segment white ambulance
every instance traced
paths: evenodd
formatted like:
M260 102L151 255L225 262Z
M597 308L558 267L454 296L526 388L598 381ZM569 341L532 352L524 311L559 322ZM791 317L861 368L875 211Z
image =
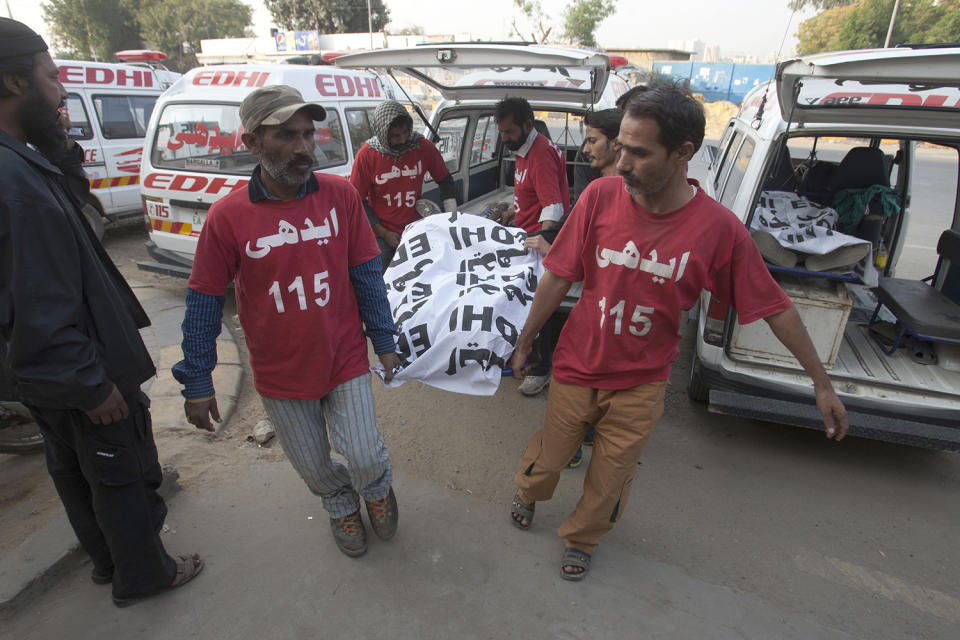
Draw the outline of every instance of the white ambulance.
M356 152L373 134L371 123L374 110L382 101L400 96L395 83L368 72L345 71L326 66L280 65L229 65L202 67L187 72L159 101L147 128L146 147L141 166L143 211L150 238L146 247L156 262L138 262L140 269L188 277L207 210L216 200L235 189L244 188L257 161L241 142L242 128L238 113L240 103L255 88L280 84L296 87L307 101L323 105L328 117L316 127L315 170L349 177Z
M126 51L117 53L118 58L129 64L120 64L66 60L56 60L59 70L59 79L67 91L66 108L72 124L70 134L84 149L84 168L90 180L90 200L84 212L99 237L102 233L104 219L112 220L140 213L139 176L144 134L155 103L162 92L176 81L180 74L168 71L158 63L167 57L160 51Z

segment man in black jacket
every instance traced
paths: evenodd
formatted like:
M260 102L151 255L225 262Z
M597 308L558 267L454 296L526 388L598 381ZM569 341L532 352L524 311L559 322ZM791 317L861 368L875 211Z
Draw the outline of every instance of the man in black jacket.
M43 39L23 24L0 17L0 343L1 367L44 434L48 468L79 541L93 561L93 582L113 585L113 601L120 606L189 581L204 565L197 555L174 558L167 554L159 537L167 507L156 491L162 479L146 399L139 386L156 372L137 329L150 323L141 306L83 218L77 179L77 150L69 151L58 111L67 96ZM63 164L68 176L55 163Z

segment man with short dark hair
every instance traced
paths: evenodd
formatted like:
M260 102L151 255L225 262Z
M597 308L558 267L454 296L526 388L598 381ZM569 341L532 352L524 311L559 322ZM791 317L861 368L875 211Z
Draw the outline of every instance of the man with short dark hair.
M389 452L379 431L372 395L365 333L369 337L390 381L399 362L394 338L395 330L381 273L379 251L355 189L340 176L313 172L316 124L327 116L322 106L305 102L294 87L277 85L256 89L243 100L239 113L244 130L243 143L260 160L246 189L234 191L211 206L200 237L190 278L183 329L183 360L174 366L173 374L184 386L186 419L199 428L213 430L211 419L220 420L211 373L216 364L216 347L227 286L234 281L240 322L243 328L255 385L286 455L312 492L321 497L337 547L348 556L359 556L367 550L366 532L360 514L360 496L364 498L373 532L384 541L395 535L398 519ZM331 457L331 449L346 457L347 467Z
M618 109L606 109L599 111L588 112L584 118L585 130L584 134L583 155L589 162L592 169L599 172L599 176L608 177L617 176L617 163L619 159L620 151L617 141L621 121L624 113Z
M454 211L457 206L455 183L434 143L413 130L413 119L403 106L397 101L384 101L375 109L372 125L375 134L361 147L356 156L350 178L351 182L360 194L382 255L382 271L386 269L392 259L404 228L429 212L416 209L432 203L420 202L424 181L427 175L437 181L445 211Z
M560 222L570 205L570 196L564 154L548 137L536 131L533 110L525 99L518 97L507 97L496 105L494 117L504 146L515 154L514 191L513 205L499 219L504 224L512 223L529 233L523 246L537 250L544 257L547 253ZM537 395L547 387L551 378L553 342L552 328L556 322L553 318L542 325L538 341L537 362L519 387L519 392L529 396Z
M150 325L141 305L90 229L81 212L83 190L76 190L55 162L78 169L83 151L68 146L60 110L67 95L43 39L22 23L0 17L0 348L0 365L43 432L48 469L76 535L93 562L92 581L112 585L113 601L119 606L187 583L205 566L197 555L174 557L167 555L159 535L167 509L157 491L162 479L148 411L149 401L139 386L155 374L154 365L137 329Z
M750 235L736 215L706 195L695 180L686 180L687 164L702 142L705 122L702 107L687 91L672 87L649 91L629 100L619 133L619 176L594 179L578 201L544 261L546 269L510 363L519 378L536 331L560 303L572 283L583 280L583 292L560 337L554 360L554 375L544 427L531 438L515 479L518 489L511 508L512 522L521 529L530 528L536 502L551 498L561 472L580 442L590 422L595 426L595 448L586 473L582 498L558 532L565 543L560 575L568 581L584 578L599 538L611 530L624 511L640 455L664 409L664 396L672 362L677 358L682 310L693 307L703 289L737 310L740 324L764 319L812 378L815 398L830 438L843 439L848 429L845 409L837 396L792 302L770 275Z

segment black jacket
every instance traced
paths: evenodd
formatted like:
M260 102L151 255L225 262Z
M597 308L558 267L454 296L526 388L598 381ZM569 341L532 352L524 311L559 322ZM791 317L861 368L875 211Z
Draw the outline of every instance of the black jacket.
M65 175L40 154L0 130L0 371L0 387L4 378L17 398L30 405L47 408L90 410L100 405L108 396L114 383L125 396L137 390L140 384L155 374L155 367L137 329L150 323L137 299L88 226L79 209L78 195ZM10 388L0 391L10 395Z

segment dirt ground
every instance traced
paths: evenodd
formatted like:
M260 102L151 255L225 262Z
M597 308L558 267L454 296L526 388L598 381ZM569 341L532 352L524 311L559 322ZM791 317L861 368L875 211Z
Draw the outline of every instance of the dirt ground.
M702 96L696 93L696 96L703 106L706 119L705 139L719 139L729 119L737 113L739 106L727 101L708 102L703 101Z

